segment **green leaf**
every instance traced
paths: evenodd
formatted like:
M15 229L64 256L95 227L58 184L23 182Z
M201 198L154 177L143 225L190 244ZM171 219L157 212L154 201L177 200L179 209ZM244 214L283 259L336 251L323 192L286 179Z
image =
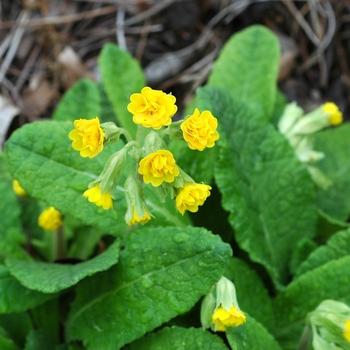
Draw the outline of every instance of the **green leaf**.
M320 161L317 165L324 174L332 181L332 185L326 190L319 190L317 197L317 203L320 209L333 218L342 221L347 221L350 213L350 137L350 122L338 127L327 130L316 135L316 140L314 149L325 154L325 158Z
M220 279L231 252L230 247L222 242L220 238L203 229L188 227L184 229L176 227L142 228L130 234L123 243L124 248L121 252L119 264L106 272L97 274L81 282L77 291L77 297L72 306L67 325L67 334L68 340L82 340L87 348L101 350L113 348L117 349L141 336L173 318L190 310L198 300L202 296L208 292L213 284Z
M28 334L24 350L54 350L56 345L56 344L46 333L41 330L33 330Z
M286 101L286 96L279 90L277 90L275 103L270 120L276 127L280 118L283 113L287 100Z
M0 313L8 313L21 312L25 311L30 308L33 308L55 297L57 295L51 294L50 295L30 290L21 285L14 277L10 274L5 266L0 265Z
M6 334L1 334L4 333L3 330L0 330L0 349L3 350L19 350L19 349L12 340L7 337Z
M212 166L217 158L217 148L215 147L203 150L204 151L197 151L191 150L186 142L182 141L174 141L169 144L169 150L173 153L177 163L182 169L198 183L203 183L210 184L212 181L214 173L214 167Z
M0 191L2 199L0 202L0 215L1 219L0 232L0 236L4 236L10 230L21 232L20 215L20 207L18 203L17 198L12 188L12 179L8 171L6 159L4 153L0 152Z
M330 299L341 301L350 304L350 296L349 292L350 278L350 272L349 268L350 260L350 256L347 256L331 261L302 275L297 279L288 285L286 289L276 297L274 304L276 322L279 326L275 334L282 347L289 349L295 349L301 336L307 314L315 309L323 300Z
M307 260L304 261L299 267L297 271L296 276L298 276L310 270L314 269L327 263L330 261L338 259L345 256L350 256L350 229L344 231L340 231L330 238L326 245L319 248L311 253Z
M215 178L223 197L223 207L230 212L229 220L235 231L235 237L241 248L248 252L251 259L265 266L276 283L286 283L288 276L288 268L293 246L291 242L296 242L305 237L312 237L315 232L315 224L317 216L314 201L314 186L307 171L296 158L293 150L285 138L260 116L260 110L231 98L225 90L212 87L208 87L199 90L197 100L203 108L211 110L218 118L221 138L217 144L220 150L219 157L215 166Z
M106 270L117 263L119 254L120 241L118 240L103 253L90 260L73 265L69 264L61 264L31 261L25 261L13 259L7 259L6 264L9 269L10 273L14 276L27 288L45 293L54 293L68 288L76 284L81 280L98 272Z
M228 349L220 337L205 330L196 328L167 327L156 333L151 333L127 346L126 349L135 350L211 350L226 350Z
M53 205L56 209L79 220L86 225L97 226L106 232L118 235L123 234L127 226L124 220L126 209L126 204L123 186L118 186L114 192L114 209L106 211L92 203L82 196L83 192L88 188L88 184L96 179L101 172L109 156L122 147L122 142L106 147L103 152L93 159L82 158L71 146L71 142L68 138L69 131L73 128L71 123L67 122L47 121L45 122L27 124L12 134L11 138L6 142L6 150L10 171L24 186L31 196L44 201L49 205ZM149 187L146 186L146 200L150 210L156 219L151 221L151 224L176 225L183 226L190 222L186 216L182 217L175 209L173 202L169 197L166 204L160 203ZM124 176L128 175L125 169Z
M100 117L101 122L110 122L108 121L116 122L116 115L115 115L113 106L108 97L103 84L102 82L98 82L97 85L98 90L100 98L101 110L101 119Z
M265 287L256 272L249 267L245 262L237 258L232 258L226 270L224 276L233 281L237 292L237 297L240 308L246 313L250 314L271 331L274 329L274 315L272 306L272 302Z
M280 49L278 41L275 35L264 26L254 25L232 36L226 43L214 65L212 72L208 80L208 85L220 87L227 89L236 99L245 101L250 104L254 104L258 103L263 109L265 118L270 118L275 105L277 86L277 78L279 69Z
M100 117L101 111L100 105L100 101L98 89L95 83L88 79L83 79L75 84L74 86L67 91L59 103L54 113L52 119L60 121L73 121L79 119L91 119L96 117Z
M229 343L232 349L239 350L260 350L264 349L273 350L281 350L279 345L270 333L258 322L248 315L246 323L238 327L231 327L227 329L226 335Z
M115 201L115 210L106 211L85 199L82 195L87 188L89 183L96 179L102 170L107 159L117 148L107 147L103 152L93 159L82 158L72 147L68 135L73 128L72 124L68 122L47 121L45 122L27 124L13 133L5 145L10 170L13 176L19 179L31 196L44 201L49 205L53 205L58 210L64 214L68 214L80 220L86 224L97 225L108 232L116 234L125 227L119 217L117 211L121 200L123 206L122 196ZM122 143L118 143L120 149Z
M5 330L6 334L15 342L18 347L22 349L24 346L26 337L29 332L33 329L32 321L27 311L22 313L16 313L0 314L0 327Z
M139 92L146 84L142 70L138 62L127 52L122 50L114 44L106 44L103 48L99 60L99 66L101 71L104 88L114 109L114 111L117 116L120 126L128 130L132 136L136 137L136 126L133 122L131 113L127 111L127 106L130 102L130 98L131 94Z

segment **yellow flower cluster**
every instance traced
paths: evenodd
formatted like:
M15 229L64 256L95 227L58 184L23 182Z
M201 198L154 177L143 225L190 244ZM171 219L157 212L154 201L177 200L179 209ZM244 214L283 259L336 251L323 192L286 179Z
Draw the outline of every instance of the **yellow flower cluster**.
M334 126L341 124L343 121L343 117L342 113L339 109L337 105L331 102L326 102L322 107L323 112L329 114L328 119L329 123Z
M229 311L228 311L222 307L219 307L214 313L212 317L212 319L213 323L217 325L217 331L226 331L226 328L229 327L235 326L236 327L241 325L245 323L246 321L246 317L243 312L238 309L234 306L233 305Z
M62 224L62 214L52 206L50 206L50 207L44 210L40 215L38 219L38 225L42 228L47 231L54 231L58 229Z
M144 215L141 217L138 216L135 210L136 209L132 209L132 219L127 222L128 225L131 226L140 223L140 224L144 224L151 220L151 217L147 210L147 209L144 205Z
M344 338L350 343L350 319L348 320L344 323L345 331L343 333Z
M25 196L27 194L25 190L23 189L18 181L19 180L13 180L13 190L17 195L21 196Z
M101 125L97 117L91 120L79 119L74 122L74 129L70 132L69 137L72 141L72 147L79 152L82 157L92 158L102 152L105 144L116 142L122 134L126 137L127 141L123 148L109 158L102 172L96 180L89 184L89 188L82 194L88 201L107 210L113 208L113 190L117 185L125 165L125 158L128 153L133 160L138 176L142 176L143 183L162 188L156 194L162 200L161 194L171 193L178 211L184 216L185 211L197 212L199 206L203 205L210 193L211 187L208 185L195 183L177 164L172 153L166 149L166 144L162 138L167 134L171 140L174 134L187 142L190 149L201 151L214 146L219 137L217 130L218 124L217 119L208 111L201 112L196 108L193 114L189 116L183 121L172 123L172 117L177 112L176 98L172 95L145 86L140 93L132 94L127 109L132 115L133 121L140 127L151 128L155 130L165 127L162 131L149 131L147 135L133 140L128 131L118 127L113 123L105 123ZM148 222L152 217L147 208L143 192L143 185L134 175L130 175L124 185L125 194L128 208L125 217L126 222L129 226L139 223L143 224ZM144 131L140 133L145 135Z
M181 189L178 194L176 198L176 206L179 211L183 216L186 210L192 212L198 212L198 206L203 205L206 199L210 194L211 187L207 185L203 184L188 184Z
M207 111L200 113L196 107L194 114L190 116L182 123L180 127L183 132L183 138L187 141L189 146L192 150L196 150L203 151L206 147L210 148L214 146L216 141L219 139L219 135L216 130L218 125L217 119L213 116L211 112Z
M160 129L161 127L170 125L172 121L171 117L177 112L177 106L175 105L176 99L173 95L167 94L159 90L154 90L149 87L146 87L141 90L141 93L132 94L130 98L131 103L127 107L128 111L133 114L133 119L134 123L149 128Z
M100 126L99 120L96 116L96 118L89 120L81 119L74 121L75 129L70 132L69 137L73 142L72 146L75 150L80 151L80 155L83 157L87 157L92 158L98 155L103 150L104 142L104 132Z
M113 207L113 204L111 194L108 192L102 194L101 191L100 185L98 185L86 190L83 194L83 196L89 200L87 201L94 203L98 206L100 206L105 210L107 210Z
M143 175L143 179L146 184L151 183L153 187L158 187L164 182L170 183L174 181L175 177L179 175L179 169L171 152L164 150L159 150L155 152L150 154L141 160L139 165L138 172L139 174Z

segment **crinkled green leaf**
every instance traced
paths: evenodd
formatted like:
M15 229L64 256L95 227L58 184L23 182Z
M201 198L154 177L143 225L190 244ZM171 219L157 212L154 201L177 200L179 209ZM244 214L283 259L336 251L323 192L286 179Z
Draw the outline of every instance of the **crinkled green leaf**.
M24 350L54 350L57 344L44 332L41 330L33 330L28 334Z
M317 240L321 243L326 243L331 236L335 233L339 231L344 230L350 227L350 224L339 220L337 220L331 217L322 211L318 209L318 216L317 235Z
M87 348L100 350L109 349L117 349L141 336L173 318L190 310L198 300L202 296L208 292L213 284L220 279L231 252L230 247L205 229L190 227L184 228L174 227L144 228L132 232L124 241L118 265L105 272L97 274L81 282L78 287L76 299L72 306L67 325L67 336L69 340L82 340Z
M330 238L326 245L320 247L316 250L310 254L310 255L299 267L296 274L298 276L308 271L323 265L330 261L338 259L345 256L350 256L350 229L344 231L340 231Z
M332 261L305 273L288 285L286 289L276 297L274 305L276 320L276 325L280 325L276 330L275 334L282 347L289 349L295 349L301 336L307 314L315 309L323 300L330 299L344 302L350 305L350 295L349 291L350 281L350 255Z
M3 350L19 350L20 348L16 346L16 344L9 338L8 337L2 329L0 329L0 349Z
M230 345L232 349L237 350L281 350L279 345L271 334L258 322L251 316L247 315L246 323L238 327L229 327L226 333L227 338Z
M300 264L304 262L313 251L318 248L318 245L311 239L307 237L305 237L305 238L298 241L295 246L292 255L290 263L290 269L293 275L295 275L298 268L299 268Z
M214 173L214 169L213 165L217 157L217 147L206 149L202 151L191 150L188 146L187 142L183 141L175 141L170 143L169 150L173 153L177 163L180 167L198 183L202 183L211 184Z
M13 259L6 259L6 264L9 269L10 273L14 276L27 288L45 293L55 293L61 290L66 289L76 284L81 280L98 272L106 270L117 263L119 254L120 241L118 240L109 247L106 251L90 260L72 265L73 264L61 264L31 261L25 261Z
M98 91L100 96L101 112L100 116L101 118L101 122L106 122L111 121L116 122L116 116L111 102L108 97L103 84L102 82L98 82L97 85Z
M271 122L272 123L277 126L278 122L280 118L283 113L286 103L286 96L279 90L277 90L276 94L276 98L274 108L272 112L270 120Z
M33 329L32 320L31 320L28 312L23 312L21 313L16 313L0 314L0 326L6 333L15 343L21 350L24 346L26 337L29 332Z
M279 69L280 53L280 49L278 41L276 37L270 30L263 26L255 25L248 28L234 35L227 41L214 65L210 76L208 80L208 85L220 87L227 89L233 97L239 100L243 100L249 103L259 104L263 109L263 114L266 118L270 118L275 105L277 86L277 77Z
M100 105L100 101L98 89L95 83L88 79L83 79L75 84L73 87L68 90L60 101L53 115L54 120L64 121L68 120L73 121L81 118L84 119L91 119L96 117L100 117L101 111Z
M135 350L211 350L226 350L228 349L220 337L202 329L195 328L167 327L156 333L151 333L127 346L126 349Z
M101 172L109 156L123 145L121 141L115 145L105 147L104 151L93 159L82 158L72 147L68 135L73 126L70 122L47 121L45 122L27 124L12 134L11 138L6 142L6 152L8 157L9 167L12 175L18 179L32 196L44 201L49 205L53 205L56 209L79 220L86 225L95 225L109 233L119 235L123 234L127 226L124 220L126 204L122 181L114 192L114 210L106 210L91 203L81 195L88 188L88 184L96 179ZM174 203L169 198L166 204L162 203L150 192L146 196L150 211L156 217L150 222L166 225L185 225L188 219L176 212ZM126 170L124 176L128 175Z
M10 313L26 311L28 309L33 308L56 296L53 294L46 294L39 292L30 290L21 285L9 272L5 266L0 265L0 313Z
M31 310L31 316L36 329L43 331L51 340L58 344L61 338L62 316L62 308L63 304L62 302L63 298L56 298L46 302Z
M0 226L0 235L3 236L10 230L21 232L20 215L20 207L18 203L17 198L12 188L12 179L8 171L5 155L1 151L0 156L0 191L1 195L0 208L1 225Z
M317 216L314 201L314 186L307 171L296 158L293 150L285 138L274 129L272 125L261 118L260 110L231 98L225 90L212 87L200 89L197 99L200 106L213 112L218 117L221 137L217 144L220 149L219 158L215 165L215 178L223 197L223 207L230 212L229 221L234 229L236 239L241 248L248 252L251 259L264 265L277 283L286 283L288 276L288 266L293 248L293 244L304 237L312 237L315 233L315 224Z
M316 140L314 149L324 153L326 157L316 164L326 176L332 181L332 185L326 190L319 190L317 197L317 204L325 213L334 218L341 221L347 221L350 213L350 126L350 122L346 124L327 130L316 135Z
M226 277L233 281L236 289L238 302L241 309L251 315L271 331L274 329L274 316L271 299L268 294L266 289L256 272L249 267L245 262L237 258L232 258L229 263L225 272L225 277Z
M85 199L82 195L87 188L89 183L96 179L103 168L108 156L117 148L107 147L103 152L93 159L82 158L79 153L72 148L68 135L73 128L72 123L68 122L47 121L28 124L15 131L7 142L5 147L8 158L9 168L13 176L19 179L30 195L44 201L63 213L68 214L87 224L96 225L111 233L118 233L123 226L118 209L122 200L122 196L116 200L114 206L115 210L106 211Z
M124 51L114 44L109 43L104 46L99 57L99 66L101 71L104 88L113 107L121 127L126 128L134 137L136 134L136 126L133 122L131 113L127 110L127 106L130 102L130 98L131 94L139 92L145 85L145 79L141 68L138 62L126 51Z

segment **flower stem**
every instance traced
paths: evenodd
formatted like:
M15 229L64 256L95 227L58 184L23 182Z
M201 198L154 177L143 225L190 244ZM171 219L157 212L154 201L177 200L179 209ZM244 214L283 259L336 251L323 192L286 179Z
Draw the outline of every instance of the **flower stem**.
M64 254L64 238L63 229L61 225L56 231L52 233L52 243L51 248L52 248L51 252L52 260L54 261L63 258Z
M307 350L309 346L311 340L312 332L311 327L308 325L307 324L304 328L302 335L300 339L299 344L297 350Z

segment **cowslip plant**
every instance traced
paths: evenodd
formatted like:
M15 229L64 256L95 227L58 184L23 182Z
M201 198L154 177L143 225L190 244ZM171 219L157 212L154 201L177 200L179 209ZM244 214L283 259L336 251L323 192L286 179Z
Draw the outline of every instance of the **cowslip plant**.
M182 349L318 350L322 346L349 349L350 264L348 219L350 214L350 125L330 100L308 113L294 103L287 104L277 85L280 49L275 35L263 26L252 26L232 37L224 46L205 85L197 90L196 96L179 121L176 96L147 86L140 66L130 55L113 44L106 44L98 58L102 81L81 80L64 95L50 121L30 123L15 131L7 141L4 152L0 154L0 189L3 197L0 203L0 344L2 349L75 349L129 349L133 350Z
M89 201L107 210L113 207L113 190L118 186L129 156L132 164L128 169L129 174L124 185L124 190L127 200L127 211L125 217L126 223L130 226L140 223L145 224L151 219L152 215L147 207L142 183L149 184L158 189L155 193L161 201L165 201L164 197L169 193L174 198L177 209L183 216L186 210L196 212L210 194L210 186L203 184L198 184L177 165L173 155L167 148L163 137L182 138L187 141L190 149L203 151L207 147L211 148L219 138L217 130L217 119L208 111L204 111L200 114L198 109L184 121L180 121L171 127L172 117L177 110L175 97L158 90L154 90L149 87L145 87L138 93L132 94L127 108L133 115L133 122L140 124L135 141L127 130L118 127L112 122L100 124L98 117L91 120L80 119L73 122L75 129L69 133L69 138L73 141L72 146L83 157L93 158L103 151L104 145L118 142L120 135L124 135L126 139L125 145L109 157L101 174L94 181L89 184L89 188L83 194ZM169 126L158 133L154 131L145 132L145 128L157 130Z

